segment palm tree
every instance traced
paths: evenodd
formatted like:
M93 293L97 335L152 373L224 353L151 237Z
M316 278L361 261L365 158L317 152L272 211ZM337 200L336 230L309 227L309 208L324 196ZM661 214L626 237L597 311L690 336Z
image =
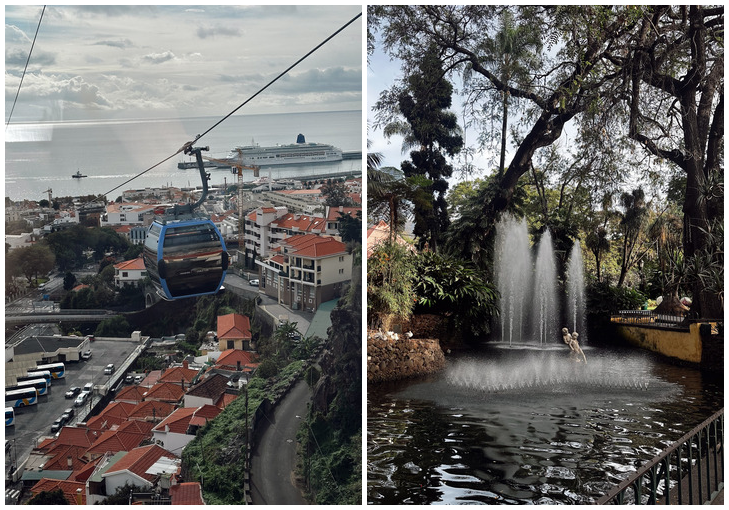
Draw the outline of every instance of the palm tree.
M514 81L525 82L528 78L528 70L538 62L542 47L540 34L529 24L516 25L513 14L509 9L505 8L502 13L499 29L494 38L489 38L484 48L486 61L494 71L505 86ZM501 145L499 172L499 179L503 176L505 169L505 154L509 104L509 91L501 91L502 112Z

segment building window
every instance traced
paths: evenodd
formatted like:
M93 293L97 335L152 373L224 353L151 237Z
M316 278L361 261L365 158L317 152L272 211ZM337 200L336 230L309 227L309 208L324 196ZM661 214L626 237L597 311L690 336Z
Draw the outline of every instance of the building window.
M339 274L343 274L344 273L344 269L339 269Z
M126 278L127 276L128 278L128 272L122 272L122 277Z
M233 349L235 348L234 344L234 340L227 340L227 348L229 349Z
M344 260L344 256L340 256L339 258L339 262L343 262Z

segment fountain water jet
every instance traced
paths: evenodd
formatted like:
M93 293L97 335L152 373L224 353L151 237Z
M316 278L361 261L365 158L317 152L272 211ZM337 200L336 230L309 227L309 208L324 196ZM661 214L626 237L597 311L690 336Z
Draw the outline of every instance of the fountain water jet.
M532 271L529 238L525 219L519 221L510 216L506 216L497 224L496 249L495 253L496 265L496 284L500 292L501 328L501 338L510 344L524 341L524 317L528 306L527 300L531 286Z
M557 291L556 263L554 256L551 235L548 229L542 236L537 251L536 258L533 262L526 219L518 220L506 214L497 225L497 232L495 248L495 265L496 285L500 294L499 299L501 340L510 344L536 342L541 344L550 343L559 339L559 303Z
M585 321L585 312L586 306L585 297L584 268L582 256L582 250L578 241L574 241L568 260L567 271L567 296L568 318L571 322L572 331L580 331L581 342L585 344L587 340Z
M556 267L550 231L546 229L539 242L535 266L535 277L532 307L532 334L538 338L540 344L544 344L557 337L559 330L558 319L559 321Z

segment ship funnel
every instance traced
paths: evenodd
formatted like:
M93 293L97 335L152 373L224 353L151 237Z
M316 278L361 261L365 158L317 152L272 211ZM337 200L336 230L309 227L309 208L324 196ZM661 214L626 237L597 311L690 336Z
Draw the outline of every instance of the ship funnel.
M305 136L302 134L298 134L297 139L297 144L301 144L306 143L305 140Z

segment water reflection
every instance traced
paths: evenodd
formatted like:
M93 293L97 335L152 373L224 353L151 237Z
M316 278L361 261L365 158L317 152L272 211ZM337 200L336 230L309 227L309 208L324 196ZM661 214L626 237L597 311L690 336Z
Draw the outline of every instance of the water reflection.
M525 350L490 349L474 357L451 359L445 372L419 380L371 386L368 391L368 501L373 504L492 503L590 503L724 404L721 384L705 380L697 370L671 366L647 354L595 349L588 352L588 367L596 373L579 375L563 373L568 369L542 352L534 352L538 360L527 360L531 367L540 367L540 384L528 388L515 382L515 373L524 366ZM639 388L623 382L621 378L640 376L648 387ZM494 374L501 375L500 390L487 390L495 385ZM561 378L553 377L546 365L562 372ZM590 377L599 382L590 385L582 383ZM530 368L520 375L532 373Z

